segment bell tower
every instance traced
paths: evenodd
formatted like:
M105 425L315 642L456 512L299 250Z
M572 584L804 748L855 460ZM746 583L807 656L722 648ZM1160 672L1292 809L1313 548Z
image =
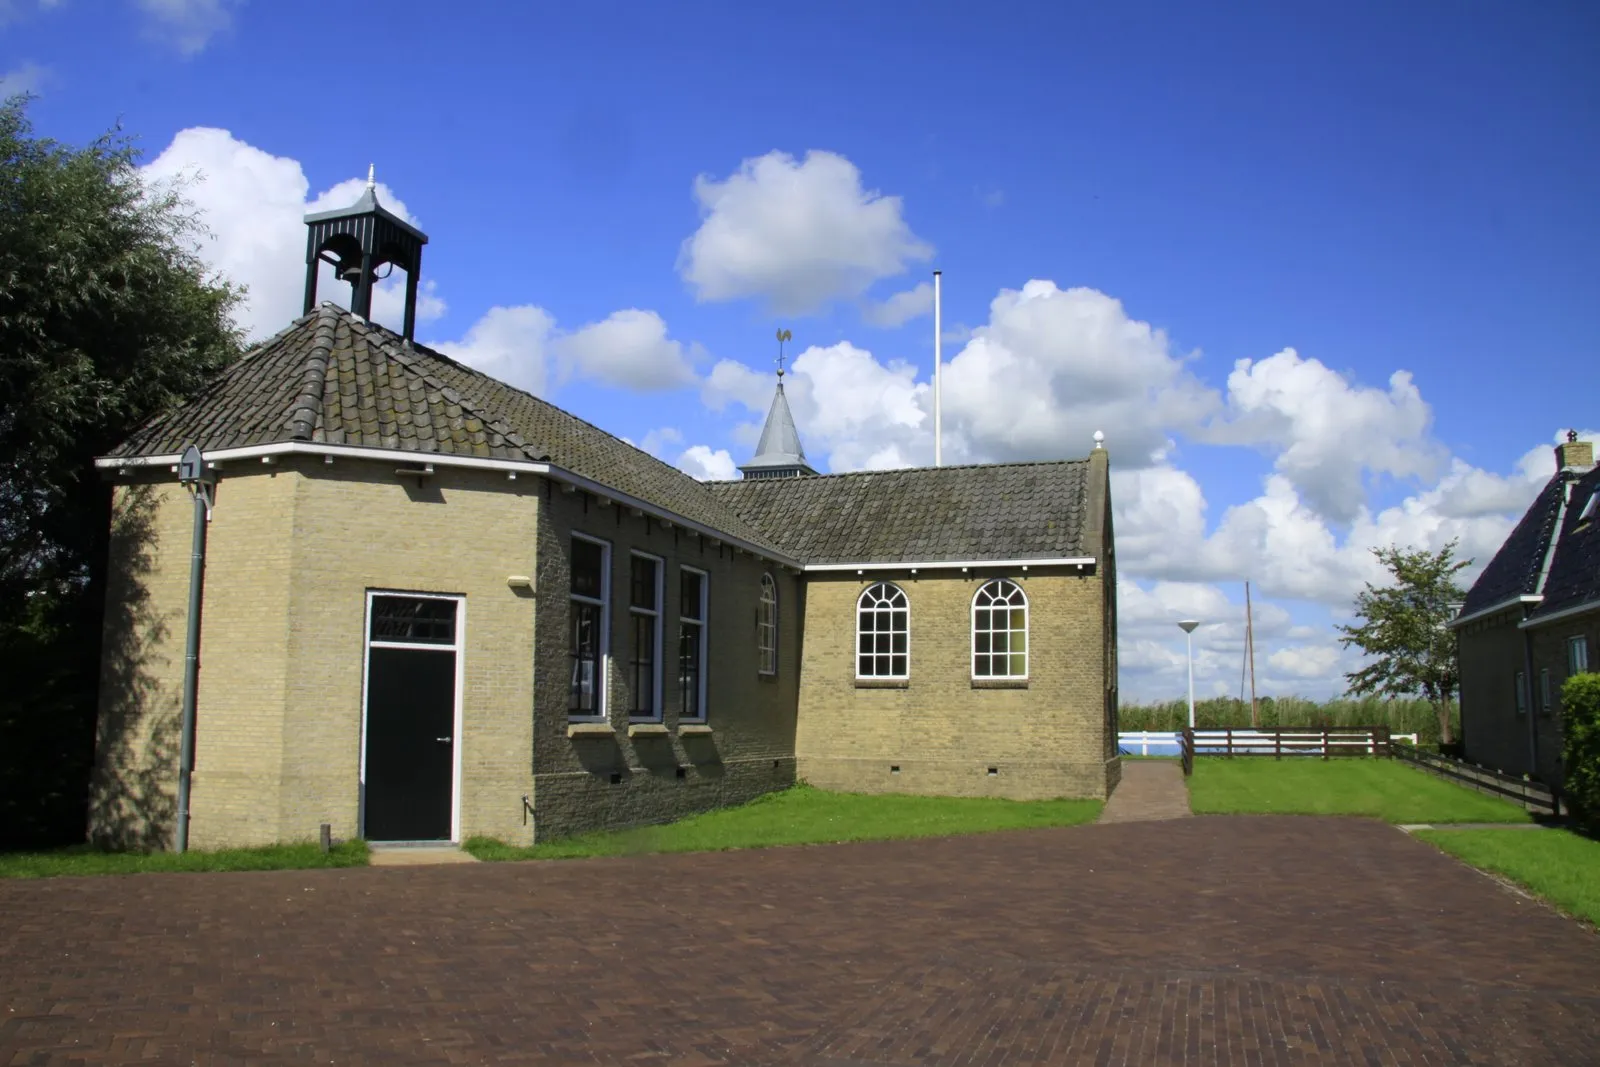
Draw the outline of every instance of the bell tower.
M366 319L370 318L373 283L389 275L376 273L383 266L402 268L406 273L403 337L414 340L415 314L422 249L429 237L380 205L376 194L374 168L370 167L363 196L349 208L307 214L304 220L308 227L307 266L304 314L309 314L315 305L319 262L332 264L337 279L352 285L351 312Z

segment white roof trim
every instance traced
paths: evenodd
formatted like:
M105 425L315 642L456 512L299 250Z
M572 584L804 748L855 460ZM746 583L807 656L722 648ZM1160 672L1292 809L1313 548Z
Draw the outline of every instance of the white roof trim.
M806 572L886 571L918 569L999 568L1015 569L1019 568L1081 565L1093 565L1097 560L1091 556L1075 557L987 560L864 562L820 564L807 564L802 568Z
M1524 620L1518 624L1519 629L1529 629L1556 622L1585 613L1600 612L1600 600L1592 600L1544 615Z
M551 463L531 461L495 459L393 449L379 449L337 444L297 441L223 449L205 453L206 462L218 464L236 460L269 459L284 455L331 456L370 461L428 463L434 466L525 473L541 475L606 498L622 506L637 509L653 517L669 521L689 531L742 549L761 559L799 569L801 561L705 525ZM112 471L176 466L180 454L167 455L134 457L100 457L94 462L98 469Z
M1542 595L1529 594L1512 597L1474 612L1469 615L1459 617L1451 621L1447 626L1452 629L1459 627L1475 620L1495 614L1514 606L1540 603L1543 599Z

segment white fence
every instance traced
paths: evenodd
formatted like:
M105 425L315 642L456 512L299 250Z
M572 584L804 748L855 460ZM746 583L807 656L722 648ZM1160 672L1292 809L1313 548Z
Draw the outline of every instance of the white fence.
M1212 755L1230 752L1237 755L1262 755L1273 754L1322 756L1324 736L1331 751L1349 751L1356 746L1367 747L1370 731L1346 731L1331 727L1325 735L1319 730L1298 735L1236 728L1231 730L1196 730L1194 735L1196 755ZM1119 751L1124 755L1177 757L1180 753L1181 731L1125 731L1119 733ZM1408 742L1414 746L1419 742L1417 734L1391 734L1391 740Z

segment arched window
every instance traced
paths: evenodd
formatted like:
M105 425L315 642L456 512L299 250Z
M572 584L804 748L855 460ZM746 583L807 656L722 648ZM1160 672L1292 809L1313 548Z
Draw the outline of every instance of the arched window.
M908 601L904 592L893 583L881 582L866 589L858 599L858 627L857 678L904 679L908 677L909 652Z
M771 574L765 573L761 576L757 618L758 669L761 674L772 675L777 673L778 657L777 652L778 638L777 589Z
M991 678L1008 678L1025 679L1027 675L1028 612L1026 596L1020 586L1009 580L997 579L983 585L975 595L973 603L973 677L978 679Z

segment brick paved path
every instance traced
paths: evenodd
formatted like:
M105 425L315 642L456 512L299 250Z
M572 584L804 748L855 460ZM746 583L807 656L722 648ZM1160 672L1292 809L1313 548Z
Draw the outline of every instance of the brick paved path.
M1592 1064L1600 1041L1600 939L1391 827L1353 819L1199 817L939 840L550 863L0 882L0 1064L246 1063L437 1064L493 1063L1028 1064Z
M1121 779L1102 812L1100 822L1109 823L1162 820L1191 816L1188 793L1181 766L1176 760L1162 761L1123 760Z

